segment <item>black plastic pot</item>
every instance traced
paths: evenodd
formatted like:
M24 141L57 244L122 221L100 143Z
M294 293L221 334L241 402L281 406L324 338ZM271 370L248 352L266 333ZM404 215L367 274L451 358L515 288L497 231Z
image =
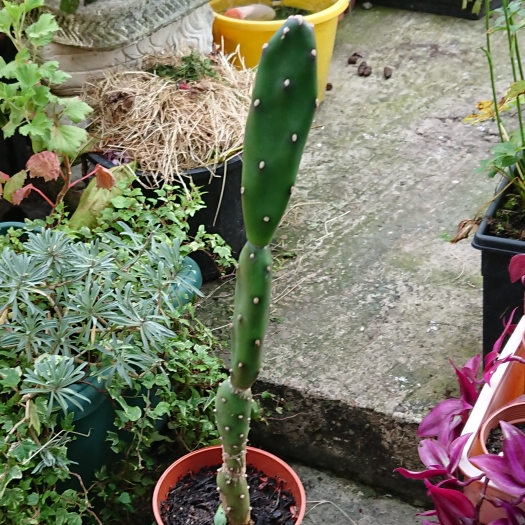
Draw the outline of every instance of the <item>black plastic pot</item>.
M466 8L462 9L462 4L463 0L374 0L374 4L403 9L425 12L440 15L450 16L467 19L476 20L484 16L485 12L484 1L479 14L472 14L472 7L474 2L470 0ZM492 10L502 6L502 0L492 0L490 4Z
M525 289L521 282L511 283L508 270L511 258L518 253L525 253L525 241L521 241L497 237L490 234L487 222L487 217L493 217L502 206L506 197L506 192L492 202L487 211L486 215L478 229L472 242L474 248L481 250L481 271L483 278L483 356L492 351L494 343L500 338L504 328L503 319L508 319L513 310L517 308L515 319L519 319L523 314L523 309ZM500 189L504 188L505 182Z
M228 160L226 164L220 164L212 175L207 168L199 168L188 171L184 174L191 178L194 184L202 189L202 197L206 207L199 211L189 219L190 235L195 235L200 225L204 225L207 232L219 234L232 249L233 256L237 259L246 241L246 237L242 212L241 196L240 192L242 173L242 157L238 155ZM210 256L204 252L194 252L189 256L196 261L200 268L205 281L218 278L220 274L215 264ZM152 179L138 170L137 175L143 177L145 186L137 182L137 187L141 189L144 195L149 198L156 198L154 190L147 187L152 185ZM97 164L110 168L115 166L101 155L90 153L85 156L90 163Z

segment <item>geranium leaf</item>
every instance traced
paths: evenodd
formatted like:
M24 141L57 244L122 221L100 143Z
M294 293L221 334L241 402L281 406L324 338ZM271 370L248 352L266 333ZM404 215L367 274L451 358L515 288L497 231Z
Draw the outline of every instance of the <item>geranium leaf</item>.
M13 195L11 200L12 204L16 205L20 205L20 204L29 194L33 188L34 188L32 184L28 184L28 185L21 188L15 191Z
M4 188L4 197L6 201L12 202L13 197L16 191L23 187L28 173L24 170L14 175L5 183Z
M48 151L42 151L42 152L32 155L27 162L26 167L29 170L31 177L40 177L47 181L57 180L60 174L60 161L56 153Z
M116 181L115 177L110 169L104 167L99 164L97 164L95 168L89 175L95 175L97 183L96 181L97 188L110 189L116 185Z
M67 125L59 125L53 127L51 131L51 137L48 144L48 149L55 151L60 154L64 154L70 157L75 157L82 144L87 141L87 132L84 130L75 126Z

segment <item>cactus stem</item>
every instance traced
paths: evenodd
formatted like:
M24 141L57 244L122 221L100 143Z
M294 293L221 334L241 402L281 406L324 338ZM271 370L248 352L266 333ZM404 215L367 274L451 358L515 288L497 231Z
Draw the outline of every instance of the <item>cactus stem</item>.
M253 304L258 304L260 300L258 297L255 297L253 300Z
M263 161L262 160L259 164L259 168L260 170L264 169L265 165L265 162Z
M233 448L236 449L239 447L237 445L233 445Z
M239 416L238 414L238 419L243 419L244 416L241 414Z
M284 39L286 35L290 30L288 27L284 27L283 32L281 38L282 39Z
M227 513L231 512L232 508L233 507L227 507L226 510L226 512L229 512Z
M239 499L244 499L245 497L244 493L243 495L242 493L239 497L241 498Z
M241 187L240 191L241 195L243 195L245 191L245 188L243 187Z
M288 87L290 85L290 81L289 79L285 79L284 84L285 87Z
M293 134L292 137L292 142L296 142L298 138L297 134Z
M267 216L266 215L263 219L264 222L269 222L270 218Z
M216 487L216 489L219 493L221 491L220 487ZM220 470L219 468L218 470Z
M271 267L269 266L267 266L266 269L267 272L270 272L271 271Z
M260 103L260 99L255 99L253 103L254 108L255 107L258 107Z
M213 409L213 412L216 413L216 409Z

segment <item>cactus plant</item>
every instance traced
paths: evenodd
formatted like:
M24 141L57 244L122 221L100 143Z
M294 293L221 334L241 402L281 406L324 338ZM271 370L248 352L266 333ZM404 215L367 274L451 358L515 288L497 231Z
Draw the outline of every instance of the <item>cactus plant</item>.
M229 525L245 525L251 522L249 495L246 479L246 446L249 429L252 400L251 388L261 368L262 346L267 324L271 289L271 254L268 246L283 215L293 189L301 157L317 104L317 73L315 40L312 27L300 15L289 18L264 47L253 90L251 106L247 121L244 145L244 159L241 190L247 241L240 255L237 277L231 351L232 365L230 376L219 388L216 400L216 416L223 449L223 464L218 473L217 482L223 512Z

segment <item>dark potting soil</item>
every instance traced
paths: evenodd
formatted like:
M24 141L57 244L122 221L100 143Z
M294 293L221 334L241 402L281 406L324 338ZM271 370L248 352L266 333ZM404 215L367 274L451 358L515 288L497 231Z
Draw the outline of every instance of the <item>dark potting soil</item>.
M490 234L499 237L518 240L525 240L525 208L521 205L521 200L517 195L509 194L505 198L503 207L496 212L495 216L487 219L487 223L489 228Z
M502 452L503 435L499 424L497 427L493 428L490 432L486 442L486 447L489 453L494 454L498 454ZM525 423L518 423L513 425L521 431L525 433Z
M189 473L178 481L177 485L170 490L166 501L161 502L161 515L165 525L213 525L213 520L220 502L216 481L217 470L221 465L216 465L209 467L205 467L196 473ZM295 521L295 501L291 493L282 489L282 480L269 477L251 466L247 466L247 471L250 490L250 503L252 507L251 515L254 525L293 525Z

